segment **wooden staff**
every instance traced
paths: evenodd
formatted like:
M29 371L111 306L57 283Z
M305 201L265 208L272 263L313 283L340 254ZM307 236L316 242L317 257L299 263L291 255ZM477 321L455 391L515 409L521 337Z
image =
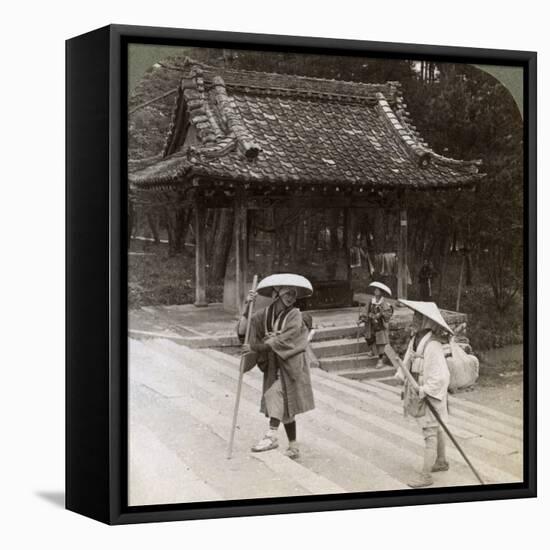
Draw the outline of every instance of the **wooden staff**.
M426 404L438 422L449 437L474 474L482 486L485 484L481 477L456 440L430 401L426 398L425 400ZM419 386L407 368L406 369L401 360L393 349L390 344L387 344L384 349L387 356L395 367L399 368L416 392L419 393Z
M229 442L227 458L230 459L232 456L233 445L240 401L244 371L244 356L241 354L237 391L230 438ZM244 344L248 344L250 331L251 321L254 305L254 301L250 300L247 306L247 319ZM254 275L252 286L252 290L256 291L258 275Z

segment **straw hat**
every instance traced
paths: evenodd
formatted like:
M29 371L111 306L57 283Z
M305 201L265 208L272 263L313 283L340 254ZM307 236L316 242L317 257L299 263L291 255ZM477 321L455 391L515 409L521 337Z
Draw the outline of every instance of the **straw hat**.
M453 330L449 327L443 318L436 304L433 302L413 301L409 300L399 299L398 301L407 307L421 314L434 322L451 334L453 334Z
M382 283L374 281L375 282L371 282L368 286L377 288L385 292L388 296L392 296L391 290L389 287Z
M281 287L294 287L297 292L297 298L302 298L310 296L313 294L313 289L311 283L304 277L299 275L288 273L277 274L271 275L261 280L256 289L259 295L271 298L273 290L277 290Z

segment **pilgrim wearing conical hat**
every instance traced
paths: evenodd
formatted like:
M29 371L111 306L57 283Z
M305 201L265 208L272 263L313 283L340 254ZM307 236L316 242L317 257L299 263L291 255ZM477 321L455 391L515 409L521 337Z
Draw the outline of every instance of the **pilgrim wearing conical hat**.
M435 302L414 301L410 300L401 299L397 300L402 304L432 321L446 332L452 335L453 331L448 325L441 314L441 313Z
M449 466L445 453L445 436L434 415L424 402L428 399L443 421L448 419L447 395L450 376L442 345L434 335L434 331L444 331L452 335L452 329L448 326L435 303L405 300L398 301L414 311L413 322L413 334L407 348L403 363L404 367L409 370L419 387L419 393L404 379L404 415L415 417L417 423L421 429L425 444L423 466L418 478L410 482L410 486L416 488L425 487L433 484L432 473L448 470ZM401 373L397 376L403 380Z
M255 363L263 372L263 386L260 410L269 418L269 429L252 451L259 452L271 450L278 446L277 429L282 421L289 441L289 446L285 454L294 460L299 457L295 416L315 408L309 368L311 354L307 353L309 345L309 331L299 309L295 307L296 299L309 296L313 293L312 285L304 276L288 273L270 275L261 280L257 287L257 292L250 291L247 302L254 300L257 294L272 298L272 303L264 309L258 311L252 316L250 328L249 344L243 345L243 353L256 353ZM244 338L246 323L244 317L238 324L237 330L239 337Z
M365 327L364 337L371 349L371 355L378 357L377 369L383 367L384 349L385 345L390 343L389 336L389 323L393 313L393 308L385 298L391 296L391 289L383 283L375 281L369 284L369 288L373 289L374 297L361 310L359 316L359 324L363 323Z

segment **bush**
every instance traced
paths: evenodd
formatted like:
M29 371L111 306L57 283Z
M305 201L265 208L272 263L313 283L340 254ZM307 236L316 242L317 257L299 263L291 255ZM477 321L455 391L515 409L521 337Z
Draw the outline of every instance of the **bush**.
M479 283L474 286L462 288L460 311L468 315L468 324L467 333L474 350L483 350L502 347L506 345L523 343L523 306L522 297L518 296L511 306L503 312L497 311L492 289L489 284ZM453 284L443 284L441 294L437 300L439 306L444 309L454 310L456 306L456 298L457 286Z

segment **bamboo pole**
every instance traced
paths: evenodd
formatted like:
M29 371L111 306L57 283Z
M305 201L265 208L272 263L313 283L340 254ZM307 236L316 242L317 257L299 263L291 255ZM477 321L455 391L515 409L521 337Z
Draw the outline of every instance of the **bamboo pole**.
M452 434L449 429L433 406L429 399L426 399L425 402L437 421L449 437L457 449L480 483L483 485L485 484L481 477ZM384 349L387 356L395 367L401 370L402 373L418 394L419 391L419 386L412 376L408 369L406 369L401 360L393 349L390 344L387 344Z
M460 272L457 292L456 311L459 312L461 296L463 277L464 268L465 266L466 256L464 253L462 260Z
M237 420L244 373L244 357L241 355L239 370L239 375L234 412L233 417L227 457L229 460L232 456L233 444ZM251 321L254 305L254 301L249 301L247 309L247 320L244 343L248 344L250 332ZM252 290L256 291L258 276L254 275L252 286Z

